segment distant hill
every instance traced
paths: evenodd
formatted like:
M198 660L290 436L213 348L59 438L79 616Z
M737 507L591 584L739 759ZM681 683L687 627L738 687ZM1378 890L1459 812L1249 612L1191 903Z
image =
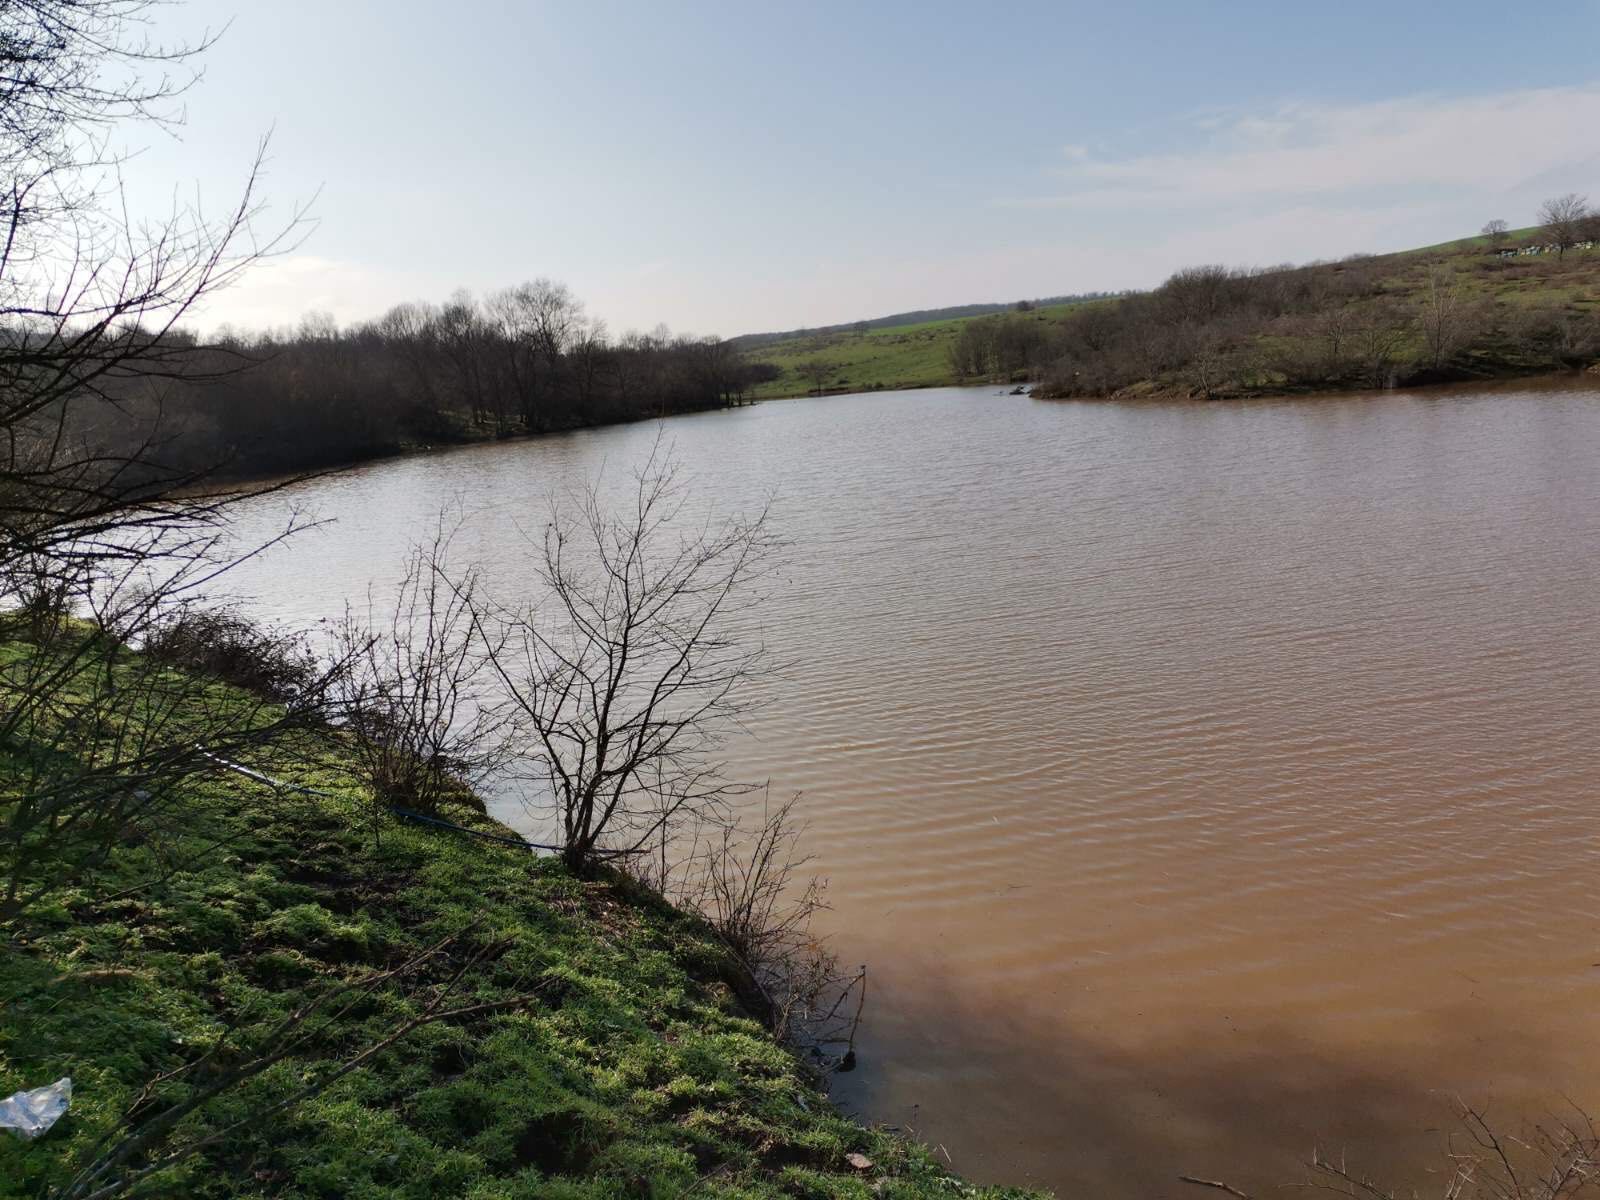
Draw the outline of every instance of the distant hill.
M981 304L910 312L859 322L734 339L759 375L749 394L756 400L813 393L941 386L964 380L1038 380L1048 395L1135 393L1249 395L1530 374L1588 364L1600 357L1600 248L1575 247L1563 255L1540 252L1541 228L1509 230L1499 242L1476 235L1413 250L1259 270L1185 269L1153 292L1062 296L1019 305Z
M1012 311L1021 303L1036 308L1057 307L1069 304L1107 298L1121 293L1093 292L1002 303L981 303L903 312L880 317L819 327L803 328L779 332L752 333L729 339L735 347L746 351L773 343L850 332L861 332L925 324Z

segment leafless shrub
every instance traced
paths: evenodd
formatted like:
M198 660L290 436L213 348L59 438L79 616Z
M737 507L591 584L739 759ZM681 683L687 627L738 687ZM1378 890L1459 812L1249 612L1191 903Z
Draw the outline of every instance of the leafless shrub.
M694 907L709 920L728 947L751 964L771 960L785 948L806 939L813 914L824 907L822 882L813 877L797 887L796 875L812 860L799 852L798 843L804 830L794 816L798 795L773 808L764 801L762 819L752 832L746 833L736 824L723 824L707 851L701 891Z
M804 830L795 813L798 795L773 808L764 802L760 821L750 831L726 824L707 847L699 890L691 901L744 966L764 998L773 1030L784 1040L815 1049L845 1045L853 1067L854 1030L865 988L865 967L852 976L841 972L836 956L812 931L813 917L826 906L823 880L803 874L811 859L800 852L799 843Z
M263 625L235 607L185 606L160 616L139 649L156 663L226 682L276 701L289 702L310 692L321 676L316 656L302 634Z
M348 609L334 636L338 657L347 665L335 681L336 710L353 741L355 771L372 794L375 832L387 809L399 807L427 814L436 812L441 801L484 779L502 759L504 724L490 708L483 690L484 663L476 645L479 578L476 568L457 572L448 562L449 535L442 528L431 543L413 548L391 602L380 606L370 596L364 616ZM485 648L498 652L498 641Z
M1520 348L1547 359L1553 363L1570 366L1591 362L1600 352L1600 321L1593 314L1577 311L1559 303L1534 306L1520 312L1511 323L1507 332Z
M1461 283L1455 272L1435 265L1428 273L1427 285L1422 291L1418 305L1416 323L1422 336L1425 364L1435 370L1445 367L1489 327L1492 317L1489 306L1474 297Z
M1412 315L1396 304L1379 301L1363 309L1351 331L1350 343L1355 367L1362 382L1371 387L1392 387L1396 382L1403 352L1412 335L1413 323Z
M45 555L22 554L4 563L0 584L0 599L8 603L4 619L7 633L17 634L35 642L43 642L55 635L71 615L75 597L80 587L74 576L82 573Z
M1524 1123L1515 1133L1492 1123L1485 1109L1455 1100L1457 1127L1447 1134L1444 1156L1449 1165L1442 1191L1443 1200L1566 1200L1594 1192L1600 1185L1600 1131L1587 1113L1573 1104L1568 1114ZM1364 1174L1341 1155L1336 1161L1317 1147L1308 1166L1311 1176L1300 1186L1360 1200L1405 1200L1399 1191ZM1181 1174L1179 1181L1227 1193L1239 1200L1253 1200L1250 1194L1226 1181Z
M1444 1188L1444 1200L1563 1200L1595 1191L1600 1182L1600 1133L1587 1113L1573 1105L1569 1114L1528 1123L1514 1133L1495 1126L1484 1109L1457 1101L1458 1129L1449 1134L1445 1154L1452 1167ZM1335 1162L1316 1153L1311 1164L1313 1186L1362 1200L1398 1200L1395 1192L1353 1170L1343 1159Z
M663 836L652 854L625 861L627 871L680 907L702 916L737 961L754 995L755 1006L779 1039L810 1053L812 1064L824 1070L853 1069L855 1034L865 997L866 967L852 973L842 970L834 953L812 928L814 917L827 908L824 881L806 871L812 861L799 846L806 827L798 818L799 794L773 807L764 788L759 816L752 807L732 819L704 820L673 838Z

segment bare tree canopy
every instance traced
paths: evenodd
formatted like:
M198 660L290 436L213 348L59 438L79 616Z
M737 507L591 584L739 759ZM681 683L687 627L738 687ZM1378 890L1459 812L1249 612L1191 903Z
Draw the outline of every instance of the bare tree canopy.
M1587 197L1576 193L1567 194L1546 200L1541 206L1538 216L1546 236L1557 248L1559 256L1564 256L1565 250L1581 240L1585 221L1590 212Z
M29 0L0 8L0 229L0 425L8 435L0 454L0 530L7 554L52 554L63 541L102 540L127 521L127 506L143 506L142 525L188 525L206 502L174 502L172 492L200 481L208 464L176 464L166 453L171 431L163 417L162 383L185 377L193 366L191 341L176 326L206 296L226 286L262 257L284 246L300 226L296 215L275 230L262 231L253 169L234 202L214 219L197 206L177 207L153 222L129 213L96 133L107 124L141 118L167 125L177 118L169 106L195 76L188 64L207 44L161 47L144 36L154 0ZM129 388L145 383L138 412L129 411ZM223 374L239 364L217 361L209 369Z
M24 160L70 168L82 165L84 152L96 132L114 123L131 119L167 124L180 119L174 103L199 76L191 64L214 40L208 35L193 43L165 44L152 40L147 29L162 5L158 0L8 0L0 9L0 145L12 171Z
M1431 270L1418 307L1417 324L1423 338L1426 364L1435 371L1445 367L1490 321L1482 303L1474 300L1454 272L1444 267L1436 267Z
M553 804L568 864L581 869L609 851L638 851L681 816L720 814L727 802L750 788L724 779L718 750L754 702L749 686L771 668L762 643L738 635L737 620L756 602L777 546L764 511L749 519L710 522L690 516L682 483L659 443L619 509L610 508L595 482L554 510L541 536L533 540L534 564L548 594L536 607L482 614L479 621L489 662L509 698L511 715L533 747L533 772Z
M839 368L835 363L826 360L812 359L801 363L796 369L800 376L808 382L812 391L820 395L825 391L829 381L837 375Z

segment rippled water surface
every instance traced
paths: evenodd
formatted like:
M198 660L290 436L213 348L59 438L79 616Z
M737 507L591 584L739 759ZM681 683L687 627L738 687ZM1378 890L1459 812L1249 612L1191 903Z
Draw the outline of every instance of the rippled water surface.
M702 500L729 512L777 495L776 520L791 544L782 589L762 615L768 642L796 664L735 754L742 772L806 794L818 867L831 879L829 923L843 959L870 963L872 987L860 1071L841 1080L840 1099L869 1118L912 1127L974 1177L1105 1196L1197 1195L1177 1174L1226 1178L1252 1190L1299 1180L1314 1143L1387 1177L1429 1190L1449 1093L1492 1102L1504 1117L1573 1099L1600 1109L1600 714L1600 391L1564 384L1243 404L1061 404L966 389L800 400L673 420L665 427ZM545 494L607 466L614 476L647 453L658 429L643 424L382 463L297 488L292 498L333 521L251 566L237 584L273 614L311 621L392 575L404 547L454 501L470 518L463 550L490 559L503 588L525 579L518 529L539 529ZM282 514L282 496L249 514L264 531Z

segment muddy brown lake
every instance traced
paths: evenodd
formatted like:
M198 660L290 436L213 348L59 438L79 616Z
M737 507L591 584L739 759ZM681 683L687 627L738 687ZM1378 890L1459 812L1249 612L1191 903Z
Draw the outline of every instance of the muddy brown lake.
M972 1178L1108 1197L1205 1196L1178 1174L1227 1180L1255 1194L1303 1180L1313 1147L1406 1188L1438 1188L1453 1095L1486 1105L1508 1123L1574 1102L1600 1108L1600 387L1564 379L1481 388L1238 403L1051 403L968 388L807 399L674 419L662 426L702 505L734 513L775 497L774 518L790 549L759 633L792 666L732 754L737 773L804 796L815 869L830 880L826 926L842 959L871 965L859 1070L838 1080L837 1099L866 1118L911 1128ZM296 486L246 513L246 536L273 528L291 502L328 521L247 566L230 586L267 614L308 624L395 577L404 549L453 504L467 519L456 551L483 560L504 589L527 582L518 546L553 488L625 470L648 454L659 427L634 425L392 460ZM504 799L501 816L527 826L520 806Z

